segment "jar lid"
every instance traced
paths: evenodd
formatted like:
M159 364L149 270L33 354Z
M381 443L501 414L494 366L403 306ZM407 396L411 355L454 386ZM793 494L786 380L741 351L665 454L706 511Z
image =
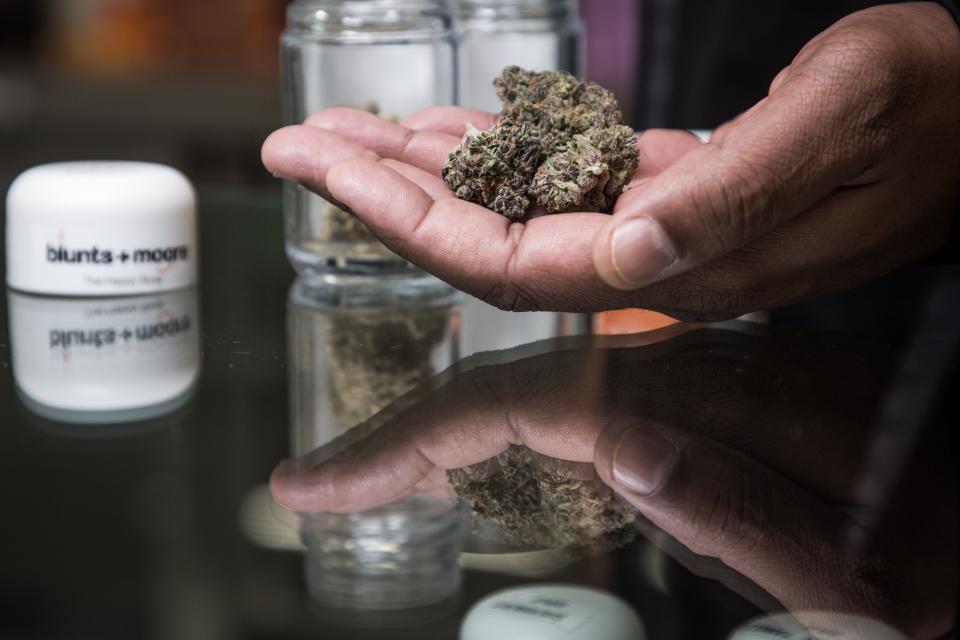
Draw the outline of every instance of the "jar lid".
M646 636L642 622L634 610L625 602L611 594L590 588L558 584L539 584L505 589L484 598L472 607L463 622L459 636L461 640L496 640L507 637L533 640L568 639L643 640Z
M48 164L31 168L16 178L6 195L6 226L7 284L12 288L33 293L71 295L129 295L176 289L194 284L197 276L196 197L190 182L179 172L165 165L137 162L90 161Z
M800 611L791 613L782 612L758 617L743 624L731 633L728 640L815 640L819 638L869 638L873 640L906 640L906 636L888 625L875 619L855 615L829 611Z
M287 8L287 23L288 33L310 34L311 39L359 42L387 41L401 37L404 42L435 38L439 34L449 34L453 28L453 17L447 0L296 0Z

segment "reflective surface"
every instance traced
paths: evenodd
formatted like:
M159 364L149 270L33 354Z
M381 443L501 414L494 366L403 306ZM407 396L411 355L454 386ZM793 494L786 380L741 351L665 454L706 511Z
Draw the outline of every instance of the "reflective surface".
M0 535L0 638L455 638L470 606L501 588L542 583L589 586L615 595L640 616L648 638L950 638L957 602L957 515L954 383L960 322L939 312L938 299L959 295L955 280L932 288L921 323L902 345L746 323L697 328L679 325L636 336L555 338L479 355L465 337L523 335L529 318L519 313L489 323L468 300L444 288L409 289L401 281L350 289L310 289L291 283L274 195L241 197L201 193L202 286L161 299L90 301L7 296L0 311L0 497L6 513ZM521 599L494 610L517 625L549 602ZM157 337L128 348L121 337L128 327L132 336ZM92 413L91 388L111 405ZM579 604L572 622L598 614ZM150 411L118 414L139 403Z

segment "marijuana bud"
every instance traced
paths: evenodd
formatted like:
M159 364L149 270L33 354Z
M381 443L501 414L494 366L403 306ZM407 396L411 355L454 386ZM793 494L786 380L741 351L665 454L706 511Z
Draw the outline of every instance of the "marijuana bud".
M580 82L568 73L554 71L532 72L511 65L493 82L503 105L499 120L487 131L480 132L470 127L461 144L452 151L442 170L442 177L458 197L487 207L511 219L523 218L532 204L553 212L586 211L608 212L637 167L636 138L632 129L622 124L622 114L614 94L594 83Z
M526 447L512 445L506 451L484 463L447 471L448 479L458 496L470 507L473 514L499 527L503 540L508 546L521 549L568 548L587 553L598 553L621 547L632 541L634 534L633 522L638 514L634 508L617 497L597 476L592 464L562 461L538 454Z

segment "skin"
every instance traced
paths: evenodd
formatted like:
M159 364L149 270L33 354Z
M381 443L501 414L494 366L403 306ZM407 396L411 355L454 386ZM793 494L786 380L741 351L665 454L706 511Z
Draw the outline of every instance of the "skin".
M431 108L395 125L360 111L340 108L321 111L299 126L285 128L268 137L262 152L264 165L278 177L294 180L352 210L392 250L461 289L503 309L586 311L633 307L659 310L684 319L715 319L783 305L858 285L934 252L946 238L960 195L960 35L948 12L931 2L878 6L847 16L813 39L772 82L768 96L738 118L720 127L707 145L683 131L648 130L639 137L640 168L615 206L614 214L575 213L534 217L516 224L482 207L455 199L439 177L440 166L470 123L482 130L492 125L494 115L453 107Z
M880 467L872 465L873 416L900 364L897 353L824 339L673 327L657 332L600 341L592 338L533 345L467 359L453 372L442 375L418 401L407 398L305 458L280 464L270 481L274 498L292 510L354 512L385 504L409 494L449 492L445 470L480 463L517 444L557 459L594 465L599 478L639 510L643 533L693 571L717 579L765 609L785 607L807 624L832 630L823 637L880 640L897 638L858 628L825 612L851 612L893 625L912 638L937 638L951 628L956 610L956 489L951 452L944 444L945 430L930 429L905 456L890 494L879 501L864 495L863 484L899 466L887 456Z

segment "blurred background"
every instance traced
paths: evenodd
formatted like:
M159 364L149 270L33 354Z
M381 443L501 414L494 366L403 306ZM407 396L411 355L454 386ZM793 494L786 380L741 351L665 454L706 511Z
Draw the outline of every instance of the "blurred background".
M0 184L6 185L24 168L47 161L99 158L148 160L170 164L184 171L198 186L279 188L259 163L259 146L268 133L281 124L278 39L284 25L286 0L4 0L0 5ZM606 0L581 3L587 29L589 76L616 90L630 114L635 84L638 8L634 0Z
M194 401L135 437L108 441L71 439L19 403L11 375L5 311L0 307L0 450L8 454L0 468L0 501L6 516L0 542L0 638L319 638L316 620L306 606L300 553L275 554L287 540L274 538L264 483L277 461L289 454L286 344L287 292L294 274L283 254L280 185L260 164L260 144L282 121L278 38L284 26L287 0L0 0L0 193L22 170L41 163L83 159L128 159L166 163L183 171L200 191L203 371ZM761 98L771 79L809 37L865 0L738 2L734 0L580 0L586 40L587 77L616 91L630 125L710 128ZM690 603L659 596L641 608L688 627L691 637L708 637L706 629L729 628L753 610L714 585L687 587ZM823 304L807 314L830 328L850 326L859 333L879 332L897 308L915 309L924 290L905 278L897 305L877 306L864 287L856 302L870 314L842 315ZM632 567L650 559L646 555L607 562L592 560L557 577L617 587L639 599L646 596ZM513 580L477 572L464 587L463 606ZM412 632L391 637L431 637ZM676 579L695 583L685 572Z

